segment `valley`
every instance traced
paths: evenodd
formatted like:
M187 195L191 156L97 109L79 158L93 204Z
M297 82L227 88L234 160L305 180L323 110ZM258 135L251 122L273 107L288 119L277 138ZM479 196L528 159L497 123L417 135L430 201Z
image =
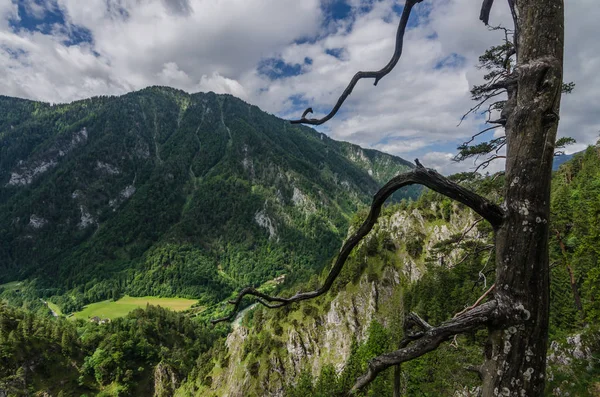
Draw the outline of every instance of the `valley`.
M0 223L7 226L0 229L0 282L26 281L19 294L39 296L58 305L65 314L81 310L86 305L123 296L157 296L196 299L208 305L221 301L237 288L250 284L255 286L286 273L286 283L308 278L316 270L322 269L335 252L346 232L349 216L370 201L370 196L387 178L414 166L403 159L334 140L307 127L288 127L285 122L229 95L191 94L165 87L153 87L118 97L99 97L62 105L52 105L0 96ZM395 200L417 196L419 189L411 188L397 195Z
M2 158L0 162L1 275L0 296L0 351L6 358L0 366L0 390L42 392L52 395L129 396L265 396L342 396L372 357L398 346L403 316L411 310L436 325L473 303L493 282L491 227L463 206L428 190L401 191L385 208L373 231L357 246L329 293L315 300L269 311L248 299L232 324L209 325L211 320L231 312L228 301L242 288L251 285L266 293L285 294L313 289L322 282L343 239L363 222L372 193L387 179L413 166L404 160L330 139L312 129L284 127L284 122L230 96L188 94L159 86L131 94L53 106L0 97L5 110L0 117ZM597 217L599 205L600 151L596 144L559 166L553 178L551 251L552 271L548 394L595 397L600 369L596 362L600 353L599 312L596 289L599 282ZM484 331L465 335L402 367L402 389L406 396L477 394L478 377L463 368L480 362L485 339ZM466 173L450 177L491 200L499 200L505 178ZM390 370L373 382L366 395L390 395L395 380ZM582 305L576 306L575 290Z
M176 298L140 297L135 297L125 296L115 301L104 301L90 304L85 306L81 311L73 313L73 318L78 319L88 320L95 317L102 319L113 319L124 316L136 309L140 308L144 308L148 305L157 306L175 311L184 311L189 309L198 302L192 299Z

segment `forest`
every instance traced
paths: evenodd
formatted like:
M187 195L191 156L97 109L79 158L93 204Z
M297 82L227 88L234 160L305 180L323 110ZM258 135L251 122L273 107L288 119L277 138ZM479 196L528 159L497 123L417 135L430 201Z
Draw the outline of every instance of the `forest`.
M102 325L86 321L52 317L47 307L35 301L21 298L24 309L3 303L0 309L0 388L18 396L43 391L53 395L89 395L116 396L139 395L218 395L218 390L234 386L222 379L229 369L240 368L231 376L243 385L246 396L258 393L264 382L278 385L289 396L342 396L364 370L367 360L392 348L401 338L397 324L401 316L394 306L417 312L430 323L437 324L461 310L464 302L474 302L494 280L494 272L489 266L491 229L479 221L465 239L463 233L475 219L470 211L431 191L427 191L414 201L403 201L386 207L380 226L353 254L331 292L315 301L280 310L252 309L241 319L240 325L211 327L208 322L227 305L202 312L193 311L178 313L150 306ZM563 355L563 361L550 359L548 395L596 396L600 372L600 304L597 298L600 279L598 220L600 216L600 141L561 166L553 175L550 251L552 277L551 284L550 338L555 356ZM381 283L380 295L385 296L390 270L400 273L399 285L393 287L389 301L382 297L376 312L368 322L361 320L365 333L358 338L341 328L339 332L349 343L349 355L335 357L320 352L311 358L300 353L298 366L294 366L293 353L286 353L291 336L325 320L341 297L350 295L355 303L365 282ZM464 369L480 357L485 340L483 331L460 336L453 344L446 344L437 351L402 366L404 393L408 396L429 396L450 395L456 390L471 390L478 382L477 376ZM482 177L477 174L457 174L451 178L485 196L495 197L505 182L502 177ZM401 239L387 221L400 214L409 214L425 224L409 222L413 239ZM391 394L394 373L388 371L374 382L365 393L374 396ZM463 228L437 238L430 231L446 226L451 228L457 222ZM580 334L582 357L569 352L569 341ZM236 347L227 336L245 329L247 334L242 344ZM320 276L293 287L308 290L327 274L325 268ZM406 267L411 262L423 272L419 278L409 276ZM276 381L277 366L272 357L278 357L287 374ZM350 228L356 227L364 215L364 209L353 217ZM14 303L22 296L13 290L4 292ZM309 363L322 360L317 373Z

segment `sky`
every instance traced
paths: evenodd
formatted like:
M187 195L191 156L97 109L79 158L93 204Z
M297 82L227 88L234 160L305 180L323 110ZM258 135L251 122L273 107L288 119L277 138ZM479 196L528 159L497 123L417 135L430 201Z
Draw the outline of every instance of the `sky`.
M191 93L212 91L231 94L283 118L298 118L306 107L312 106L318 118L329 111L353 75L360 70L378 70L388 62L394 50L395 34L404 0L0 0L0 94L55 103L62 103L99 95L119 95L153 85L173 86ZM347 141L412 160L417 157L427 167L435 168L446 174L475 169L474 161L451 162L457 146L483 127L484 117L475 113L458 126L461 116L473 105L469 92L471 86L482 83L483 71L476 68L478 57L490 46L502 43L503 33L490 31L478 19L481 0L425 0L414 7L405 38L403 55L395 69L374 87L371 80L361 80L336 117L317 129L335 139ZM600 129L599 107L600 77L600 9L595 0L567 0L566 7L565 81L576 82L574 93L563 96L559 136L573 136L578 143L568 148L567 153L578 151L597 141ZM496 0L489 23L510 27L509 11L505 1ZM497 171L503 167L501 160L492 164L486 171ZM481 138L491 138L492 132Z

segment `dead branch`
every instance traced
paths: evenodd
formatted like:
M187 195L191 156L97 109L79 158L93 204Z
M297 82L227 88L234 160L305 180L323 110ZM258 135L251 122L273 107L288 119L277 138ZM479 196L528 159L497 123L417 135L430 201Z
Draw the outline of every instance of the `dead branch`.
M468 253L458 262L455 265L455 266L461 264L472 255L476 255L484 251L491 251L491 250L496 247L493 245L486 245L478 249Z
M419 162L418 166L411 171L396 176L380 189L374 196L370 211L366 219L356 232L344 243L323 285L314 291L297 293L291 297L270 296L251 287L243 288L235 299L229 301L234 307L231 313L227 316L210 321L214 324L231 320L239 310L242 301L245 296L252 296L259 298L258 302L269 308L275 308L285 306L292 303L315 298L327 292L331 287L338 276L351 252L371 230L377 221L382 207L386 200L395 192L402 187L417 184L425 186L445 196L460 202L472 209L489 222L497 229L503 221L504 211L500 207L475 193L446 178L434 170L423 167Z
M451 338L455 335L472 331L490 324L497 317L497 302L492 300L442 324L437 327L433 327L422 333L422 336L415 340L410 344L398 350L381 355L369 361L368 366L368 371L357 380L350 392L351 395L355 395L362 389L373 381L380 372L392 366L406 362L421 356L435 349L443 342Z
M489 94L484 95L482 100L479 102L463 115L460 120L457 126L460 126L467 116L472 113L478 111L481 107L485 103L490 99L499 95L503 94L505 91L503 90L499 91L497 90Z
M479 223L483 220L483 218L479 218L473 222L468 228L464 230L462 234L462 235L453 243L457 245L463 241L466 237L469 232Z
M320 119L307 119L306 115L313 112L311 107L307 108L303 113L300 119L291 121L292 124L303 124L320 125L333 118L349 95L351 94L358 81L364 78L375 78L374 85L376 86L381 79L391 72L391 70L395 67L401 56L403 48L403 41L406 28L412 8L416 4L424 0L406 0L405 5L400 20L396 36L395 50L390 62L378 71L360 71L355 74L331 111L324 117Z
M502 155L495 155L497 156L493 156L484 161L475 168L474 172L476 172L481 168L485 169L486 168L488 167L491 162L495 160L500 159L506 158L506 156Z
M489 127L479 132L474 135L467 141L463 143L463 145L467 145L474 141L475 139L476 138L484 133L489 131L495 129L502 127L503 126L498 125L494 125L496 126Z
M478 306L481 302L495 287L495 283L479 298L478 298L476 302L472 305L467 307L460 312L456 314L455 314L453 318L456 318Z
M486 25L490 24L489 23L489 18L493 3L494 0L483 0L483 2L480 14L480 20Z

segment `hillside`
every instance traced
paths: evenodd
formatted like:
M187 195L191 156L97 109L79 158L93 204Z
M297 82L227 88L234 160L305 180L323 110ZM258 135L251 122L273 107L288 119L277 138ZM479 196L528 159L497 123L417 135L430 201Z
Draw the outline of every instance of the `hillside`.
M396 348L402 336L401 326L405 312L413 311L432 324L440 324L473 303L495 282L494 266L488 262L493 255L491 227L482 222L469 210L437 194L426 192L416 203L395 205L386 208L376 227L352 255L331 292L317 299L281 309L270 310L257 306L246 312L223 343L217 344L203 357L195 375L184 382L177 396L243 396L250 395L342 397L365 370L368 359ZM600 391L600 306L597 298L600 281L600 237L597 226L600 222L600 144L579 154L560 168L553 177L550 252L552 269L550 331L546 395L596 397ZM421 358L402 365L401 388L405 396L477 396L480 380L474 372L466 369L481 364L487 332L481 331L461 336ZM453 177L489 197L498 197L504 182L502 177L485 179L464 174ZM365 396L392 396L393 371L387 370L373 383ZM301 289L315 288L316 280Z
M402 159L332 139L307 127L296 127L232 96L209 93L190 94L164 87L153 87L118 97L98 97L59 106L0 96L0 284L27 279L22 289L44 297L58 296L52 299L67 312L81 308L83 304L117 297L123 294L191 297L213 303L229 295L233 289L246 284L256 285L283 274L290 283L322 269L336 251L347 231L349 217L366 203L384 180L413 166ZM397 199L416 195L416 188L397 195Z
M34 313L0 304L0 392L60 395L137 396L248 396L325 397L340 396L364 370L368 358L395 348L401 338L401 321L406 311L413 311L432 324L438 324L474 302L494 281L494 269L489 265L491 228L474 215L463 207L429 191L414 202L399 203L386 207L376 227L354 252L331 291L318 299L270 311L255 305L247 309L229 326L206 327L206 319L188 312L178 313L154 307L140 309L103 326L83 320L52 319L47 309ZM596 397L600 388L600 308L597 296L600 274L598 250L600 239L596 226L600 205L600 151L597 146L577 155L554 175L552 194L552 230L558 230L564 241L564 251L555 235L550 240L552 267L550 337L546 396ZM477 396L478 376L464 368L480 363L486 338L483 330L441 345L439 349L402 366L401 385L405 396ZM493 199L504 185L503 177L483 178L463 173L452 178ZM393 372L382 373L365 394L369 396L391 396ZM313 288L323 277L326 269L304 284L293 286L294 290ZM362 209L349 222L354 229L366 214ZM581 300L581 313L575 303L575 289ZM6 289L20 288L18 283L11 283ZM568 273L573 272L574 288Z

